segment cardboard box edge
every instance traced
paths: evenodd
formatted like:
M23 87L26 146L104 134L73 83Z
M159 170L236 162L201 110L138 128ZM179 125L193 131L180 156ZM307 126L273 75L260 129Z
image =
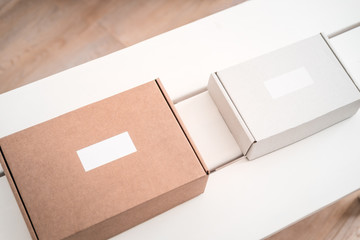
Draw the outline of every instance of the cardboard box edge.
M90 236L96 239L102 239L103 237L110 238L122 233L163 213L185 202L190 200L199 195L203 193L206 187L207 181L209 176L210 175L206 174L202 176L162 194L158 196L131 208L121 213L96 224L88 228L78 232L66 238L68 240L87 240ZM120 224L121 226L112 232L101 232L107 229L105 225L112 221L119 223L123 221L130 225L125 226ZM144 208L150 207L151 211L148 215L144 216L143 211L144 213ZM137 216L136 219L129 223L129 216ZM155 204L157 206L156 210L151 206ZM101 237L96 237L96 234L101 234ZM172 198L172 201L168 201L169 197ZM190 191L193 187L196 191ZM185 195L188 193L192 193L194 194ZM177 197L182 195L182 198ZM155 202L160 201L160 204ZM120 227L124 227L121 230ZM135 214L138 212L139 214Z
M179 124L179 125L187 139L192 148L200 163L206 173L207 174L211 173L210 172L200 153L197 148L191 137L175 107L172 101L166 91L162 83L159 78L158 78L154 80L162 94L173 114Z
M322 38L335 57L341 66L352 82L359 92L360 94L360 88L356 83L352 75L346 67L344 63L339 56L326 35L322 33L319 33L319 34Z
M255 137L254 137L243 118L241 116L221 82L221 81L217 73L211 73L208 83L208 88L209 94L213 100L217 107L221 115L241 150L245 156L252 146L256 141ZM225 112L227 110L231 112L231 116ZM224 107L224 102L226 104Z
M303 128L309 129L309 125L314 125L313 129L314 128L318 128L316 130L312 130L311 133L297 139L288 144L277 147L271 151L266 153L258 153L254 154L250 151L247 156L249 160L253 160L265 155L276 151L283 148L291 145L302 140L312 136L324 130L344 121L345 120L350 118L357 113L360 106L360 99L336 109L318 117L307 122L305 122L298 126L279 133L265 140L270 141L275 141L273 139L285 134L290 135L288 134L296 129ZM320 128L316 127L318 121L324 122L326 118L332 120L325 126ZM261 140L257 143L255 148L261 146ZM337 119L336 116L340 116Z
M22 199L18 189L16 185L15 181L12 176L11 172L7 165L5 155L1 147L1 142L0 145L0 163L4 171L5 175L7 179L16 201L28 229L31 237L33 240L37 240L39 238L38 237L33 225L26 209L26 207Z

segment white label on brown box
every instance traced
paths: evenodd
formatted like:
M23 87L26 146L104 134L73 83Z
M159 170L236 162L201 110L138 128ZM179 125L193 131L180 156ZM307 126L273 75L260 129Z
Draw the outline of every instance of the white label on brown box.
M264 84L266 88L272 97L273 98L275 99L291 93L311 85L314 83L311 77L305 67L302 67L273 78L264 82Z
M83 166L85 171L89 171L93 169L101 166L118 159L126 156L137 151L135 146L128 132L125 132L120 134L102 141L89 146L84 148L77 151L77 153Z

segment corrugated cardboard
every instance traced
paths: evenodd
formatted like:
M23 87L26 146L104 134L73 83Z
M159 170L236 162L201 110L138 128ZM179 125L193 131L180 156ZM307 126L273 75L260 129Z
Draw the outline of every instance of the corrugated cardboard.
M115 235L202 193L208 178L207 169L180 120L171 101L166 94L160 82L157 80L84 107L1 139L1 162L33 239L105 239ZM128 132L136 148L135 152L86 172L77 154L79 150L124 132Z
M251 160L300 140L355 114L360 105L360 93L357 87L324 36L320 34L251 60L212 74L208 86L209 92L239 145L243 153Z

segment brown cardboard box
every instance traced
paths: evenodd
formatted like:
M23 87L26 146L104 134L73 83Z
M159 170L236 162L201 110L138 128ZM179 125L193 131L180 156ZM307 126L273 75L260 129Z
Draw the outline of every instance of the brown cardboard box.
M68 113L48 121L0 139L1 153L0 160L33 239L103 239L111 237L202 193L205 188L208 176L208 171L179 118L171 101L166 94L160 82L156 80ZM124 144L116 145L118 140Z

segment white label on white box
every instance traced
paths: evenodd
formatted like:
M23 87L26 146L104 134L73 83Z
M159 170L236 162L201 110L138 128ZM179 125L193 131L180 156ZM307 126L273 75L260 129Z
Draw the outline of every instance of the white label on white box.
M135 146L128 132L125 132L120 134L102 141L89 146L84 148L77 151L77 153L83 166L85 171L89 171L93 169L101 166L128 155L137 151Z
M313 84L314 82L305 67L302 67L273 78L264 82L264 84L266 88L270 94L274 99L281 97L296 91L304 88Z

